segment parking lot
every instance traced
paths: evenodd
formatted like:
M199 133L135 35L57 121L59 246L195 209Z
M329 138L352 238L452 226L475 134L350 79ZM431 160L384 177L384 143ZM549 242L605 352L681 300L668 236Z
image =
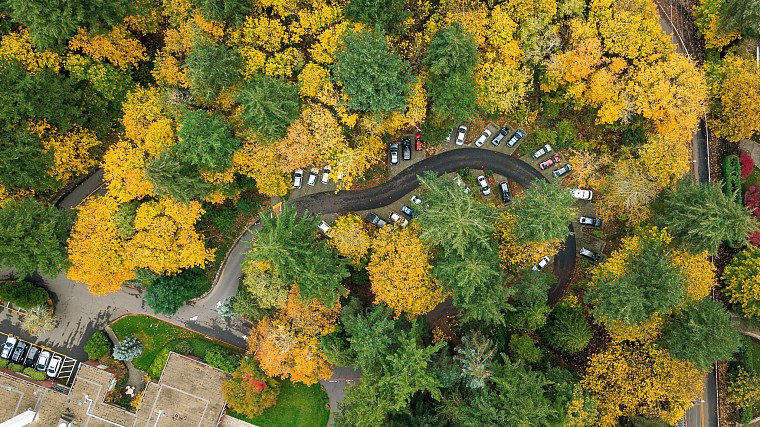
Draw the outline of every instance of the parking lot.
M47 347L38 344L23 340L14 336L18 341L27 344L28 347L34 346L40 348L40 352L44 351L48 351L51 353L51 357L55 355L60 356L62 360L60 369L56 378L48 378L65 387L70 387L76 375L79 364L77 360L55 351ZM5 343L8 337L12 335L0 332L0 342ZM24 352L24 359L28 352L28 348ZM35 356L35 364L37 358Z

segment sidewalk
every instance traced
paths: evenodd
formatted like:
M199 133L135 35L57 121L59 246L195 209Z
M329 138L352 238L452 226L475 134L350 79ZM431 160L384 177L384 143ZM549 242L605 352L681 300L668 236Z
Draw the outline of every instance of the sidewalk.
M144 372L135 368L131 361L124 361L128 371L128 379L126 385L135 387L135 393L138 394L144 389L146 384ZM104 328L106 333L115 346L118 345L119 341L109 325Z

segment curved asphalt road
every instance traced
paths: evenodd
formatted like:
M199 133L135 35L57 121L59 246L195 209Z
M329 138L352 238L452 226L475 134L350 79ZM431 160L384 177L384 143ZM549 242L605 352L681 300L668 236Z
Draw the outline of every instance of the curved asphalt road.
M493 151L474 148L463 148L446 152L421 161L404 170L382 185L363 190L333 192L329 191L304 196L291 202L299 213L334 213L346 211L357 211L374 209L391 204L419 186L417 176L422 175L424 171L434 171L440 173L454 172L465 167L476 169L488 169L513 180L526 188L535 180L546 180L539 172L527 163L508 155ZM574 235L569 235L562 250L554 258L554 272L558 279L557 284L549 290L549 303L553 304L559 301L570 280L575 264L576 245ZM237 285L237 278L242 275L241 263L250 241L249 235L240 240L232 250L224 271L220 275L220 280L214 287L217 294L233 295ZM222 287L225 291L217 290ZM569 231L573 230L571 225Z

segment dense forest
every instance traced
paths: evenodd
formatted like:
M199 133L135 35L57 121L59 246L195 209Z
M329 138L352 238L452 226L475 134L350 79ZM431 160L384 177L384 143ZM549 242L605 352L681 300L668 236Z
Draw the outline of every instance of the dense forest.
M749 155L735 156L731 144L760 132L760 75L750 48L758 41L760 6L752 0L702 0L693 13L706 50L702 64L675 51L651 0L312 0L2 0L0 4L0 192L0 255L6 268L52 276L62 272L99 295L116 292L126 283L146 288L145 301L155 312L173 315L182 304L206 291L229 245L264 205L237 295L219 313L241 315L254 323L248 343L255 362L245 362L235 375L259 378L229 394L230 408L252 416L277 400L260 392L279 377L309 384L330 376L332 365L362 367L362 380L347 391L337 425L528 425L563 426L675 424L701 392L703 376L716 361L734 359L727 389L729 402L742 410L742 420L760 411L760 375L741 354L749 348L730 319L729 309L748 322L760 315L760 252L752 245L760 242L760 174ZM333 223L329 239L317 232L317 216L301 217L289 206L277 217L265 208L270 196L289 197L293 170L330 165L344 192L386 168L387 144L402 134L419 132L432 154L459 123L508 122L525 130L518 157L549 143L574 167L566 179L533 183L507 205L466 194L434 173L418 177L425 205L407 227L376 228L349 212ZM604 262L579 260L564 298L550 306L546 292L558 279L550 273L530 269L541 256L557 254L579 212L566 187L594 189L594 208L605 227L590 232L609 245ZM722 183L697 183L689 174L692 134L705 116L710 129L727 144ZM62 189L97 166L105 170L106 194L87 199L73 214L49 204ZM453 308L443 328L426 325L424 316L443 303ZM716 288L724 300L710 298Z

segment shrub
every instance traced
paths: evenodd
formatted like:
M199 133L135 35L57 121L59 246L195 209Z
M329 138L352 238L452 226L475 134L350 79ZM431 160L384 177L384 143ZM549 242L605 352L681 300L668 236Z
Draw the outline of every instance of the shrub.
M9 362L9 360L5 359L0 359L0 368L6 368L8 366Z
M753 170L754 166L754 162L751 156L742 152L739 157L740 164L741 168L741 178L743 179L749 176Z
M723 160L723 188L724 192L728 197L732 197L739 201L741 184L741 168L738 155L728 155Z
M46 304L41 304L41 305L30 308L22 319L21 328L33 335L39 335L55 328L58 324L58 319L53 316L53 309Z
M189 338L187 339L177 340L169 343L166 347L175 352L192 355L201 358L205 358L207 352L214 347L214 344L200 339ZM177 350L178 346L183 351Z
M173 351L174 351L181 354L191 354L192 352L192 346L186 341L183 340L175 343L177 344L174 346Z
M542 358L542 351L535 345L535 341L529 336L522 334L515 334L510 338L509 347L510 356L515 360L521 359L530 364L539 362Z
M8 366L9 369L14 372L22 372L23 368L23 366L19 364L14 363L10 362Z
M159 378L161 375L169 355L170 351L168 348L163 348L156 356L148 369L147 374L152 378Z
M266 376L253 359L244 358L238 368L233 374L232 378L224 383L222 387L225 397L228 401L229 407L236 412L252 418L261 414L265 408L272 406L276 403L278 395L280 391L279 382L273 378Z
M241 198L236 205L237 210L242 213L247 214L252 214L257 212L261 208L260 203L254 200L249 199L245 198Z
M590 326L581 309L562 306L558 306L552 316L551 322L547 326L549 344L556 348L569 353L574 353L580 351L586 347L592 336L592 332Z
M113 350L113 358L122 361L128 361L138 357L142 354L143 350L142 342L133 337L125 337Z
M756 217L760 217L760 199L760 186L753 185L747 189L743 196L743 200L744 204Z
M43 288L29 282L23 281L0 282L0 300L6 302L10 302L19 307L25 310L29 310L33 307L41 305L47 302L49 298L48 292Z
M235 312L233 307L235 299L235 296L228 296L216 309L218 314L222 317L231 317L236 315L237 313Z
M226 372L233 373L240 363L239 357L229 355L227 351L217 347L213 347L206 352L204 359L208 365L218 368Z
M23 369L23 373L31 377L33 380L38 381L44 381L47 377L45 372L42 372L35 369L31 367L28 367Z
M112 347L112 343L106 334L102 331L96 331L88 340L84 348L87 353L90 360L96 360L98 359L110 351Z

